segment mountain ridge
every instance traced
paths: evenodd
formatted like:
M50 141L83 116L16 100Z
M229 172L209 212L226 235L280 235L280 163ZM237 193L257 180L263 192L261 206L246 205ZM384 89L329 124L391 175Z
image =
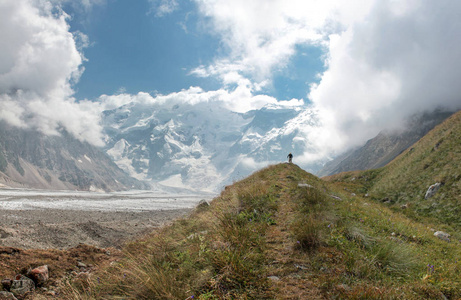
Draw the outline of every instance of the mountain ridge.
M373 202L344 188L343 182L332 183L324 181L292 164L285 163L267 167L228 187L209 204L203 203L189 216L127 245L118 264L95 274L85 285L80 278L73 279L71 285L60 291L65 295L85 295L93 298L164 299L369 299L394 298L419 299L460 298L460 270L456 259L461 254L459 245L436 237L428 226L439 228L440 224L412 220L378 202ZM452 239L461 237L455 232Z
M260 166L285 160L286 156L289 152L303 153L306 141L302 127L315 126L316 120L315 114L309 110L298 107L290 107L278 105L271 105L244 113L237 113L219 105L211 106L207 103L190 104L173 101L168 103L130 103L104 112L103 124L107 139L105 150L120 167L136 178L169 186L216 191L224 186L249 174ZM318 169L320 164L311 166Z
M104 152L85 142L81 142L65 131L61 131L59 135L48 136L33 130L18 128L0 121L0 182L4 187L21 188L61 189L99 191L112 191L132 189L145 189L148 185L131 178L120 169Z
M454 113L437 110L430 113L425 113L414 116L407 121L403 129L399 129L382 131L375 137L367 141L364 145L346 152L340 155L331 161L326 163L322 169L316 174L319 176L328 176L338 173L350 171L374 169L382 167L389 163L401 153L410 147L436 126L441 123Z

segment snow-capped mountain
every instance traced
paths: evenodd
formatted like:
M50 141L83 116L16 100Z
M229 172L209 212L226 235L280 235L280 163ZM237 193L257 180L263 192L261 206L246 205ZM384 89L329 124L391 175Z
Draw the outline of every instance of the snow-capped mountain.
M241 178L262 167L272 163L284 161L288 153L304 153L306 145L306 136L302 128L315 125L316 121L315 114L311 111L301 107L271 105L245 113L237 113L218 105L210 105L206 102L191 104L175 102L164 103L148 102L140 103L135 101L105 112L103 120L106 134L107 152L119 166L135 178L173 187L178 187L199 190L218 190L224 185ZM318 169L321 165L309 167Z

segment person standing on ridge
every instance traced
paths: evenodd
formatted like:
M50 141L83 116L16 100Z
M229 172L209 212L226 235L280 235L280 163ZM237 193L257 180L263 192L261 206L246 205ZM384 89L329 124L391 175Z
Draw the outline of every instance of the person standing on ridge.
M292 153L289 153L287 157L288 158L288 162L291 163L292 163L292 159L293 157Z

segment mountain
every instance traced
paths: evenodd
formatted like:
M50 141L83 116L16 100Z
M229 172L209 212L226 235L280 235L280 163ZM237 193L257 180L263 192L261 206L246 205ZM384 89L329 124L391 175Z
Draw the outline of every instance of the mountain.
M0 184L9 187L17 187L55 189L99 190L110 191L147 188L146 184L130 177L124 172L102 151L87 143L79 141L63 130L59 136L47 136L34 130L22 129L8 125L4 122L0 122Z
M407 123L403 129L389 130L380 132L377 136L369 140L361 147L350 150L342 154L331 161L326 163L324 167L316 174L320 176L326 176L348 171L373 169L383 167L421 138L437 125L450 116L454 112L437 111L430 113L425 113L413 116Z
M257 169L270 163L284 161L289 152L304 153L306 136L302 128L308 126L315 126L316 122L315 114L311 111L297 107L289 107L277 105L271 105L245 113L237 113L219 105L210 105L204 102L191 104L174 101L163 103L137 101L104 112L103 123L107 137L106 144L106 151L120 167L137 179L160 183L167 186L201 190L219 190L223 186L247 175ZM309 166L316 169L321 168L319 164Z
M355 185L361 186L357 193L367 194L372 199L384 202L389 206L404 213L413 218L430 217L434 223L442 222L461 231L461 208L459 204L461 191L461 111L458 111L436 127L383 168L367 171L342 173L328 177L327 180L345 182L348 186ZM432 185L436 191L433 196L426 196L427 192Z

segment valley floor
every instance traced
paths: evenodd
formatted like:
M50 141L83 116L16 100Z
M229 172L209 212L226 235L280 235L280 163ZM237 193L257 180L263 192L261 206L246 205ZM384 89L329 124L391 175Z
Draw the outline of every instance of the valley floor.
M143 191L119 193L99 193L56 191L24 190L0 190L0 246L15 247L25 249L64 249L77 246L81 243L98 247L119 247L125 241L150 231L184 215L202 199L204 195L170 195L147 191Z

